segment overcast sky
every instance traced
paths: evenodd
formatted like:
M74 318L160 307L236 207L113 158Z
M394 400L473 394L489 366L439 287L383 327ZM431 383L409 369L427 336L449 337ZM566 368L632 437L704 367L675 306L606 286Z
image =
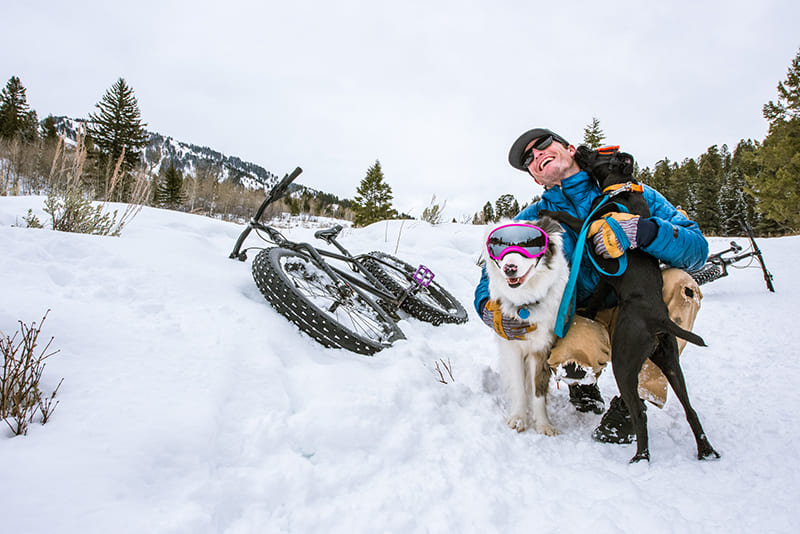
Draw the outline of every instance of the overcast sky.
M40 119L49 114L85 118L120 76L133 88L148 130L254 162L281 176L301 165L303 184L350 198L375 159L380 161L397 209L418 216L434 194L447 204L447 215L459 219L480 210L485 202L511 192L523 203L542 191L529 178L506 163L509 146L521 132L534 127L549 127L577 145L593 116L599 119L608 144L618 144L649 168L665 156L674 162L701 155L711 145L729 144L731 151L740 139L763 139L768 130L760 108L772 98L800 47L800 3L795 0L620 2L507 0L408 0L387 2L379 0L115 1L3 0L0 39L0 76L3 86L10 76L19 76Z

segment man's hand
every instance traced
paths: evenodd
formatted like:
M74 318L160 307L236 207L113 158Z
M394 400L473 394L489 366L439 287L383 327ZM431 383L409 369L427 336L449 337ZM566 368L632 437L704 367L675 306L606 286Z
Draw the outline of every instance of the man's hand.
M658 229L656 223L648 219L627 213L611 212L591 224L588 234L592 239L596 253L607 259L617 258L623 255L628 248L636 248L640 246L645 246L651 243L655 237Z
M498 335L505 339L518 340L523 339L526 333L535 330L536 326L518 318L503 316L498 301L488 300L482 310L481 317L483 322L493 329Z

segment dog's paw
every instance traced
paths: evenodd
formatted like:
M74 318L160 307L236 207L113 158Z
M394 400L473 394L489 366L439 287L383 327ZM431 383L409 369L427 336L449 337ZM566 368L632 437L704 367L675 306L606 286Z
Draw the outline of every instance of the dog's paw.
M509 416L507 420L507 424L512 430L516 430L518 432L524 432L528 428L527 417L524 415L516 414L516 413Z
M548 436L557 436L562 432L555 427L550 423L543 423L543 424L536 422L533 428L539 433Z

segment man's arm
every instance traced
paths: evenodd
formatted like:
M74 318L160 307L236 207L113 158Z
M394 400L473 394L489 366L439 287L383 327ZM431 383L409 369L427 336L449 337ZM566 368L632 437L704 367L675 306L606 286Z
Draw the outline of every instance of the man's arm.
M651 211L651 219L657 226L656 235L650 243L642 247L642 250L671 266L690 271L700 268L706 260L709 248L708 243L697 224L675 208L664 196L654 189L645 186L644 194Z

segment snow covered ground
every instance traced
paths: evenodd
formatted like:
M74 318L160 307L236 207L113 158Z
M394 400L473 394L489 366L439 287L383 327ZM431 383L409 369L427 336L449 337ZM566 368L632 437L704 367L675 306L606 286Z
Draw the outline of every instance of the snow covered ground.
M477 226L395 221L343 232L341 241L353 251L382 250L429 266L470 311L470 323L435 327L409 318L399 323L408 338L371 358L321 347L272 310L255 287L248 264L227 259L241 225L147 207L118 237L100 237L14 227L30 207L41 214L42 197L0 197L0 330L8 335L52 309L41 333L61 352L49 359L42 382L47 393L64 377L51 422L32 425L27 436L14 437L3 424L0 436L0 531L12 533L514 533L519 532L634 533L797 532L800 388L794 383L800 353L792 336L797 330L799 236L759 240L778 291L769 294L758 269L744 269L704 287L703 306L694 330L707 340L709 348L687 347L682 359L692 401L721 460L700 463L681 407L672 394L664 409L648 409L652 462L629 466L635 445L600 445L589 437L601 416L577 413L569 404L567 388L551 386L550 415L563 434L553 438L507 429L497 379L493 334L472 311L472 292L480 271L475 265L484 229ZM451 361L455 383L439 383L435 364ZM600 386L607 403L616 391L610 371L601 376ZM292 238L310 239L314 229L298 227L285 232ZM729 239L711 238L711 251L725 248Z

